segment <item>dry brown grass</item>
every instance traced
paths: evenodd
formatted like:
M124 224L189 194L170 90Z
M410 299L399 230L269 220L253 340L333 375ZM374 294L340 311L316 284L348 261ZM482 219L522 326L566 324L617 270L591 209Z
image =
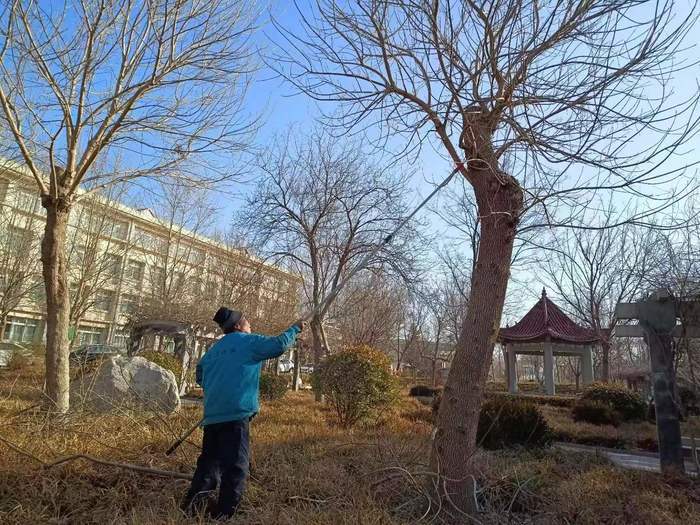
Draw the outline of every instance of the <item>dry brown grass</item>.
M570 408L546 406L539 406L541 410L555 434L555 440L567 441L589 445L596 445L614 448L637 448L639 442L645 440L656 440L656 427L650 422L623 422L617 427L610 425L599 425L583 422L577 422L572 419Z
M430 408L405 397L396 411L349 431L334 424L330 413L314 403L309 393L289 393L281 400L265 404L252 426L254 474L238 516L231 522L241 524L392 524L417 523L425 509L420 472L425 470L430 431ZM685 481L669 484L656 475L621 472L593 458L552 451L529 452L519 451L480 456L483 511L478 520L484 523L700 523L700 498L697 487ZM187 486L187 481L151 476L79 460L50 469L0 442L0 524L52 524L175 524L194 523L181 515L176 504ZM163 454L173 439L201 416L199 408L185 408L178 414L164 418L118 410L107 416L79 412L57 420L27 409L39 401L42 381L38 370L16 372L0 371L0 436L43 462L76 453L185 473L192 472L202 434L199 430L170 458Z

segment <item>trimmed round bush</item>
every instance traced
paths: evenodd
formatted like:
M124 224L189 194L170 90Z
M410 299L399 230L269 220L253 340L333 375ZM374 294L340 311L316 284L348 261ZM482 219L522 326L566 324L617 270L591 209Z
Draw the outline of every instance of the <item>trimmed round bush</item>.
M345 349L326 358L314 374L313 389L319 389L333 408L340 424L345 427L349 427L372 415L382 408L388 407L396 401L398 392L398 383L391 373L389 358L383 353L367 346L359 346Z
M163 352L150 350L148 351L140 352L138 355L158 365L167 370L170 370L175 376L176 381L179 385L181 379L182 367L181 363L174 355Z
M17 371L25 369L29 367L31 363L31 359L25 351L17 349L11 349L5 365L7 369L13 371Z
M409 391L409 396L414 397L431 397L440 391L440 389L431 387L426 385L417 385L412 387Z
M642 420L646 417L646 405L640 395L618 383L594 383L586 387L582 395L581 399L589 401L596 401L607 404L619 414L621 420L625 421Z
M276 375L271 373L263 372L260 376L259 390L261 398L268 400L272 400L281 399L286 393L288 389L288 378L281 375Z
M619 423L619 417L617 413L609 404L598 401L594 401L582 399L577 402L572 409L572 416L575 421L579 421L591 423L597 425L610 425L617 426Z
M678 393L680 400L681 405L683 409L687 414L692 415L696 415L700 414L700 407L698 401L698 397L693 389L687 386L678 386Z
M537 447L544 446L551 441L551 431L544 417L535 404L522 400L502 398L488 399L482 404L477 431L477 443L484 448L492 450L517 446L528 446Z

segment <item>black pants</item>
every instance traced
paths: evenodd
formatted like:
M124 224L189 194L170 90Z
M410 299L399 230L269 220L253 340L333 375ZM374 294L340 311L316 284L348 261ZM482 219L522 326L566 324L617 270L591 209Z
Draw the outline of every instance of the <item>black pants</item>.
M201 511L207 500L210 493L219 486L219 495L216 515L225 518L233 515L242 497L249 468L249 419L236 421L207 425L203 427L204 434L201 453L198 459L191 486L186 495L182 504L183 510L192 513Z

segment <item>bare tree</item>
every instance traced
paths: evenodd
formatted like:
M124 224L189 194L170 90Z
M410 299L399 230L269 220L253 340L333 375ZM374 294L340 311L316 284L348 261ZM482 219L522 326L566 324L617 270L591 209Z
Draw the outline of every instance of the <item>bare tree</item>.
M612 229L567 231L557 239L553 239L549 249L543 252L544 259L541 263L542 272L538 274L541 282L555 291L562 305L581 322L595 331L600 340L600 380L610 381L610 370L611 336L617 322L614 313L617 303L631 301L641 293L646 285L645 276L652 270L655 260L653 239L649 232L633 226L627 225Z
M446 309L441 302L441 297L431 297L428 301L430 314L428 320L421 347L421 359L428 361L430 365L430 376L432 385L437 386L438 382L437 375L438 365L441 363L447 363L451 360L450 352L444 350L449 344L445 333L446 317Z
M287 327L293 320L297 312L299 287L298 279L256 257L232 231L215 235L223 249L218 258L208 258L207 302L217 301L221 305L225 305L244 312L257 331L265 333L277 333Z
M398 374L402 371L404 364L409 364L415 368L420 362L420 357L423 326L425 322L425 308L422 299L414 293L412 293L409 300L404 303L403 314L398 326L395 341L396 368L395 369Z
M355 345L367 345L381 350L389 354L393 348L395 336L402 322L407 300L407 290L399 283L395 282L388 276L380 273L366 275L347 286L344 293L338 300L329 313L330 319L340 332L342 341L346 344Z
M437 372L439 365L449 365L452 361L464 318L469 293L470 281L470 274L464 272L462 268L453 265L453 260L446 254L442 257L445 268L444 274L424 288L421 295L426 308L426 321L424 327L421 357L430 363L430 375L433 385L438 385Z
M307 302L316 311L310 322L314 363L317 366L329 344L322 325L335 301L322 303L325 296L352 266L375 248L405 214L403 198L405 192L404 179L368 162L360 147L350 144L345 144L324 134L317 134L298 142L288 139L280 143L261 164L262 178L236 221L239 228L249 232L264 254L273 260L285 260L304 280L303 289ZM396 275L411 274L413 252L409 251L410 237L405 231L370 261L369 269L391 268Z
M581 364L581 360L573 358L570 356L568 356L565 361L566 365L565 365L570 375L573 376L575 383L575 389L577 393L580 389L580 381L582 373Z
M700 224L696 205L693 203L679 214L685 217L685 227L665 232L657 232L654 244L654 260L652 268L641 276L644 282L646 290L666 290L677 303L677 309L682 330L678 337L674 338L673 349L674 353L673 360L676 374L683 376L696 390L700 389L700 355L697 339L689 338L687 332L688 327L697 325L700 321L694 311L683 306L683 301L696 300L700 295Z
M144 279L142 300L131 314L136 320L163 319L186 322L195 328L204 330L214 326L211 320L213 305L205 299L206 281L206 253L200 237L211 231L215 209L206 190L195 188L181 188L165 185L154 191L148 210L161 225L160 231L150 231L140 228L132 235L134 243L145 252L143 273Z
M646 186L672 180L671 174L654 169L691 135L696 122L693 112L696 96L686 103L665 96L668 79L678 68L673 56L696 19L694 11L674 24L674 4L669 1L606 0L597 2L525 2L512 0L480 3L469 0L359 0L350 4L327 0L316 0L312 11L299 10L302 31L277 25L285 42L280 46L278 70L292 83L318 101L341 102L340 110L328 115L344 128L372 127L384 140L375 140L382 146L395 145L397 135L405 139L400 152L413 152L426 143L435 144L473 188L479 220L478 254L472 277L469 306L443 396L433 445L432 468L441 475L440 494L456 506L450 512L474 511L471 458L475 448L479 408L502 313L514 242L524 211L545 206L547 222L580 223L602 192L642 195ZM668 201L660 195L655 208L666 206ZM647 140L635 141L641 131ZM665 197L677 196L671 189Z
M76 205L70 219L67 234L68 281L70 290L70 306L69 323L76 331L89 310L98 310L108 315L115 313L117 295L109 288L120 283L126 258L132 247L128 235L128 226L126 222L115 221L108 210L117 205L122 194L121 189L115 186L99 193L93 194ZM75 342L73 338L71 345Z
M221 180L227 177L214 167L226 159L215 153L240 149L249 125L240 106L251 68L247 43L257 14L251 11L250 3L239 0L179 0L171 3L158 0L86 0L78 2L38 2L31 0L3 2L0 36L0 114L13 139L7 155L20 161L35 182L47 215L41 255L47 300L46 394L57 410L64 411L69 408L67 338L69 318L68 263L65 252L66 231L71 210L78 198L80 185L95 190L123 181L134 181L142 177L174 177L179 183ZM108 162L123 152L130 164L120 169L91 171L98 158ZM196 152L200 165L186 173L183 162Z
M27 214L19 213L16 208L23 209L21 201L25 194L22 189L14 185L9 185L0 210L0 237L2 241L0 245L0 342L4 339L6 323L9 314L16 309L22 302L30 299L41 287L41 273L38 259L39 245L39 239L36 231L40 225L40 221L34 216L34 210L29 210Z

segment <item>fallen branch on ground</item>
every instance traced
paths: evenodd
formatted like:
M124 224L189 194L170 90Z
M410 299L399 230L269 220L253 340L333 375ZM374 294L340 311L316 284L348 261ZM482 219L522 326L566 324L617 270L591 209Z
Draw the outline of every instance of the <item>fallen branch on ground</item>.
M0 442L3 442L7 446L19 454L20 454L42 464L45 464L45 462L31 453L22 449L22 448L8 440L0 435Z
M49 468L79 459L84 459L99 464L146 473L158 476L169 477L177 479L191 480L192 476L188 474L177 472L151 468L127 463L121 463L104 460L83 454L77 454L61 458L49 463L45 463L45 468Z

